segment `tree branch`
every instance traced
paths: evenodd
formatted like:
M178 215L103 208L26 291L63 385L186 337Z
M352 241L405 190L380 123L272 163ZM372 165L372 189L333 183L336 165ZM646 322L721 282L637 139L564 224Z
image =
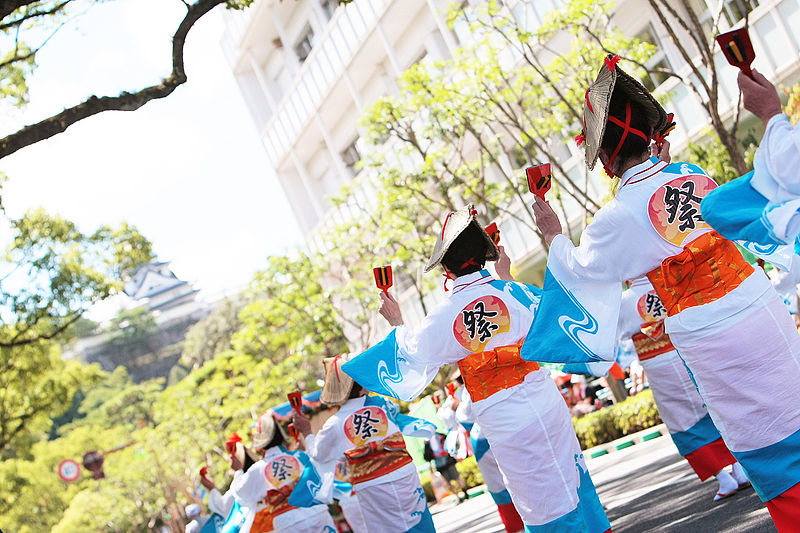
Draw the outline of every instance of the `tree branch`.
M173 37L172 56L172 71L169 77L163 79L159 84L148 87L134 93L124 92L115 97L103 97L91 96L86 101L65 110L36 124L27 126L0 140L0 158L10 155L20 149L63 132L70 126L79 121L105 111L115 110L120 111L135 111L151 100L163 98L169 95L179 86L188 81L184 68L184 47L188 32L199 19L218 5L223 4L227 0L199 0L189 7L186 15L178 27ZM0 0L0 16L8 4L30 4L27 0L12 2Z
M33 11L25 14L18 18L8 22L0 23L0 31L4 31L12 27L21 25L24 22L34 18L47 16L56 14L69 4L73 0L63 0L62 2L49 9L42 11Z

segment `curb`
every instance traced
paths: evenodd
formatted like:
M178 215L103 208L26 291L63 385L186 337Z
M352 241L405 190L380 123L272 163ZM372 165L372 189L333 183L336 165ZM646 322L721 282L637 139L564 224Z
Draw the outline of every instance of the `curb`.
M628 448L636 444L654 439L669 434L665 424L664 423L646 429L620 438L610 442L601 444L583 451L584 456L588 459L593 459L621 450Z

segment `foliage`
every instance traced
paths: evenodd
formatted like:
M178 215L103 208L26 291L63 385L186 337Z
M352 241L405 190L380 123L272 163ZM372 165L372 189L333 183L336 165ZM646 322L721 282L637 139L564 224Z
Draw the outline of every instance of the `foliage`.
M46 436L51 426L51 419L65 412L71 405L73 395L82 387L90 385L99 379L99 369L74 362L62 360L59 346L47 341L40 341L13 348L0 347L0 438L0 460L12 457L30 457L32 444Z
M711 129L707 128L700 136L703 140L696 142L689 142L684 153L679 155L675 160L698 165L702 168L716 181L720 184L726 183L740 176L739 172L732 162L728 152ZM753 166L753 160L758 143L753 135L749 134L739 144L744 157L747 170L751 170Z
M266 269L256 274L248 292L253 301L244 308L238 317L242 327L233 335L232 344L236 351L260 358L266 358L275 363L296 361L306 374L317 374L321 377L321 357L334 357L348 351L347 342L342 329L342 322L349 319L335 303L333 294L324 288L321 281L325 272L321 270L318 262L308 255L301 254L296 257L270 256Z
M216 306L207 317L194 324L188 331L184 341L181 362L192 368L197 368L207 361L213 359L216 354L231 349L231 341L234 334L241 326L238 317L246 303L240 299L225 299Z
M71 406L72 398L82 384L91 384L98 378L97 369L61 360L59 347L52 339L66 340L67 329L94 303L121 290L124 274L139 263L151 259L150 244L135 228L123 223L119 228L102 227L91 234L82 233L72 222L39 209L27 212L22 218L11 221L12 242L0 266L3 276L0 280L0 352L0 457L26 454L26 444L44 436L50 427L50 418L62 414Z
M618 404L592 412L578 419L573 419L573 424L583 450L662 423L651 391L648 389L635 396L629 398Z
M788 96L788 100L784 110L792 124L795 125L800 121L800 84L795 84L794 86L784 89L784 91Z

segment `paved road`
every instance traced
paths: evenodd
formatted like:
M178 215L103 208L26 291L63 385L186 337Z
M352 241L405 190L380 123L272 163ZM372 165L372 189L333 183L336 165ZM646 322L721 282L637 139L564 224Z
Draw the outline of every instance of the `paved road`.
M681 458L668 437L661 437L599 458L588 461L589 469L612 524L613 533L635 533L651 531L683 533L756 533L776 531L765 508L751 488L718 503L712 501L717 488L713 478L701 484L686 461ZM500 533L504 531L490 495L484 494L458 505L432 507L438 533Z

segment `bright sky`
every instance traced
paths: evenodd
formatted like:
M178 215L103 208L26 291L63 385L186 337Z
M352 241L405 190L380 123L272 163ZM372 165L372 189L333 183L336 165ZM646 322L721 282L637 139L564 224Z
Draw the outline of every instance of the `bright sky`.
M77 123L58 136L26 148L0 161L0 169L10 178L2 192L3 203L12 218L37 205L74 221L85 231L126 219L151 240L160 260L170 260L175 274L203 290L207 298L244 286L265 263L266 255L278 254L302 242L300 231L263 149L219 44L224 25L219 7L199 21L189 33L185 59L189 81L165 99L152 101L136 112L106 112ZM22 125L36 122L92 95L115 95L124 90L132 91L157 82L170 72L171 36L185 12L180 0L120 0L98 5L57 34L38 56L38 69L29 82L31 102L25 110L2 110L4 135ZM1 225L3 247L8 241L7 223Z

